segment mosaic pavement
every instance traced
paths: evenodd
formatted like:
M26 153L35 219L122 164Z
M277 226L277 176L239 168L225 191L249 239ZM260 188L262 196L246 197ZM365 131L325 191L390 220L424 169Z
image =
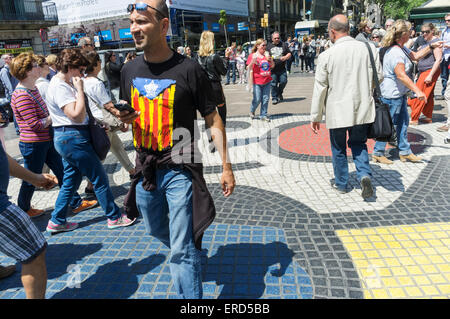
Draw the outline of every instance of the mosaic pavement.
M441 123L422 125L410 129L409 136L414 152L424 157L423 164L401 163L394 148L387 150L395 165L385 166L371 163L375 196L364 202L356 177L354 165L349 159L351 193L340 195L330 187L333 175L327 131L323 128L317 136L309 132L308 115L278 114L268 123L241 117L230 117L227 130L231 157L237 184L234 195L226 199L222 196L219 184L221 169L219 154L208 153L203 121L199 122L201 134L200 148L204 154L205 177L216 204L217 218L204 235L202 255L204 294L206 298L450 298L450 217L449 208L450 148L443 143L444 134L435 130ZM168 249L155 239L146 235L143 221L124 229L108 230L103 212L97 208L69 218L80 223L80 228L72 232L50 236L45 234L49 244L47 259L49 277L47 298L175 298L167 261ZM110 154L105 163L117 204L121 206L129 185L128 175ZM0 282L0 298L24 298L19 273ZM58 190L37 191L33 199L33 206L52 209ZM132 161L135 155L131 145L131 133L120 133ZM17 194L21 183L12 178L8 194ZM34 220L39 229L44 231L49 215ZM0 255L0 264L12 263L10 259ZM370 153L374 143L368 143ZM86 186L83 181L79 192Z

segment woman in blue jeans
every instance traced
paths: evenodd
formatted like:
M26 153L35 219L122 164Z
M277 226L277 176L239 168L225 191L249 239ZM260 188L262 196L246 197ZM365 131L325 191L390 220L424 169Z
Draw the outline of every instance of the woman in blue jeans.
M48 106L54 127L54 143L57 151L63 159L64 171L64 177L63 184L59 193L51 219L48 224L47 231L52 233L64 231L71 231L78 227L77 223L67 222L66 217L67 208L73 195L79 187L84 175L93 183L96 196L107 217L107 227L111 229L131 225L135 220L128 219L120 210L114 202L114 197L109 186L108 177L98 157L93 148L90 133L88 128L87 101L84 94L82 77L88 62L79 49L64 49L58 57L56 66L59 72L53 77L50 83L47 95Z
M62 187L63 175L63 165L61 157L54 148L51 131L51 119L46 105L38 89L35 84L41 73L37 57L32 53L23 53L16 57L10 65L12 74L20 81L12 95L12 101L11 105L20 128L20 135L19 148L24 160L24 167L37 174L41 174L45 162L49 166L58 179L59 186ZM31 200L35 190L33 185L23 180L18 197L18 206L32 218L37 217L43 214L44 210L36 209L31 207ZM74 193L69 204L75 214L91 208L97 204L97 201L92 201L82 200L78 193Z
M386 49L383 60L383 65L384 79L381 85L382 102L389 105L391 117L396 128L400 160L403 162L409 161L414 162L420 162L422 158L412 153L410 145L408 141L407 131L409 123L409 116L407 108L407 95L410 90L414 92L419 100L426 101L426 96L414 83L411 79L411 76L413 67L412 60L418 60L430 53L433 47L437 47L442 44L436 42L416 53L411 51L404 47L409 38L411 28L409 23L403 20L397 20L392 28L388 30L386 35L383 39L382 46ZM376 142L372 157L373 161L385 164L392 164L393 162L385 157L385 148L387 143L383 142Z
M249 56L247 62L248 68L252 70L253 82L253 98L249 116L250 115L251 120L255 118L255 112L260 103L261 104L260 117L261 121L271 122L267 114L269 101L270 97L272 76L271 78L271 70L275 65L273 59L267 51L266 53L266 48L267 42L263 39L258 39L253 47L252 52Z

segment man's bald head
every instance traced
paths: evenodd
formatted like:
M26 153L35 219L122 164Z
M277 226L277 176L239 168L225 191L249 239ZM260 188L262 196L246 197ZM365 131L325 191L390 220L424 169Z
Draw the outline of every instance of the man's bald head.
M329 22L329 29L333 30L339 33L348 33L350 29L348 18L345 15L339 14L331 18Z

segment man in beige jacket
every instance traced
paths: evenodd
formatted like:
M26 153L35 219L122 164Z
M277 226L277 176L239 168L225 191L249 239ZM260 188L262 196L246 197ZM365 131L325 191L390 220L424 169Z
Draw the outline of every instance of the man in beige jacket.
M373 71L371 66L369 52L365 44L354 39L349 36L349 21L344 15L336 15L330 20L328 28L330 38L334 45L319 56L315 79L314 91L311 108L311 127L314 133L318 133L324 111L326 118L326 125L330 132L330 138L332 153L332 159L335 177L335 182L332 186L342 194L347 192L348 175L347 148L347 131L349 135L348 145L351 149L357 172L357 176L362 188L362 197L365 199L373 196L373 189L371 181L371 172L366 144L368 126L375 120L375 103L373 97L374 84L373 79ZM382 70L376 49L372 44L371 46L375 61L378 77L382 80Z

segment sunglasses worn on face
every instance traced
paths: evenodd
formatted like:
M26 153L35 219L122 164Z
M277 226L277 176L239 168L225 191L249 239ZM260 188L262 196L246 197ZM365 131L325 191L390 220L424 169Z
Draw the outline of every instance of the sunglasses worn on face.
M427 34L428 34L432 31L428 30L425 30L427 31L422 31L422 33Z
M168 17L159 10L145 3L140 2L140 3L133 4L129 4L127 8L128 13L132 13L134 10L141 11L146 11L148 7L154 10L158 13L164 18L166 18Z

